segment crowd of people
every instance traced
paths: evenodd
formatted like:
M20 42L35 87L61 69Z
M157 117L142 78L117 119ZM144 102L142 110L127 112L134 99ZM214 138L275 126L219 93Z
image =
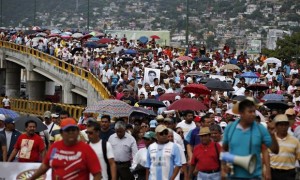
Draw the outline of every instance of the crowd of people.
M295 61L283 62L268 62L266 57L262 54L255 58L250 58L244 50L239 53L226 44L222 50L208 51L204 45L198 46L193 44L184 52L186 56L175 47L161 47L154 38L147 42L128 40L125 36L121 38L103 34L98 39L109 38L105 46L90 46L93 37L84 35L80 38L72 38L71 34L67 36L51 35L51 30L44 30L45 35L37 40L34 33L29 35L24 32L1 32L1 39L35 48L75 65L93 72L111 92L112 98L123 101L132 106L143 107L139 102L146 99L160 100L166 94L176 94L173 98L163 101L165 108L144 107L153 110L156 116L146 116L131 118L115 118L108 114L101 114L97 116L86 112L81 119L74 121L66 111L54 112L47 111L41 119L49 128L43 132L35 133L36 123L27 121L24 135L14 129L14 119L0 116L2 155L2 161L42 162L41 166L30 179L35 179L51 168L53 179L66 179L70 178L87 179L92 176L96 179L145 179L149 180L166 179L197 179L201 180L238 179L296 179L297 162L300 158L300 129L298 123L300 116L300 90L298 82L298 66ZM203 103L206 108L198 111L188 110L177 110L169 111L168 107L173 103L189 97ZM233 90L210 89L209 93L201 94L184 88L194 84L204 84L210 81L219 84L225 81ZM228 162L223 158L227 153L237 156L255 155L256 161L251 163L254 172ZM276 107L267 105L271 100L273 104L280 103ZM229 65L237 65L233 69L223 68ZM274 99L266 99L265 95L271 95ZM220 80L209 80L218 77ZM252 72L251 76L243 76Z

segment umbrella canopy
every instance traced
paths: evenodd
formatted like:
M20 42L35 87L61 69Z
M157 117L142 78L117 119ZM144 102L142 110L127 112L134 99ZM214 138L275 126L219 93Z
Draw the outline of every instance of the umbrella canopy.
M102 44L105 44L113 42L115 40L108 38L101 38L98 42Z
M210 91L205 85L201 84L190 84L186 86L182 89L188 92L189 92L197 94L202 94L207 95L211 93Z
M188 61L192 61L193 59L191 57L187 56L180 56L179 55L178 60Z
M58 29L54 29L49 32L52 34L61 34L61 31Z
M212 90L223 91L234 91L234 89L227 83L222 81L216 80L212 81L208 81L205 85L208 89Z
M278 101L284 101L284 96L280 94L268 94L264 95L262 99L266 101L271 101L269 100Z
M170 101L174 101L176 96L179 96L181 94L177 93L166 93L162 95L159 97L160 102L161 101L167 100Z
M37 124L36 132L40 132L46 130L47 128L47 127L39 118L31 116L22 116L18 117L14 119L15 121L15 128L20 131L23 132L25 131L25 123L30 120L32 120L36 122Z
M150 35L150 38L155 39L160 39L160 37L156 35L152 35L151 37Z
M35 35L38 37L46 37L48 35L46 33L42 32L38 33Z
M140 116L138 117L151 116L156 116L156 113L154 111L150 110L140 107L132 107L130 114L130 116L134 116L135 117Z
M281 65L281 60L278 59L273 57L269 57L271 58L268 58L263 62L268 63L276 63L276 64L280 63Z
M154 107L158 108L162 107L166 107L166 105L162 102L155 99L144 99L146 100L142 100L137 103L141 106Z
M266 106L270 109L278 109L285 110L289 108L289 105L287 103L280 101L268 100L270 101L267 101L263 104Z
M199 71L191 71L189 72L185 75L190 76L202 76L200 77L205 76L205 74Z
M36 31L42 29L38 26L35 26L31 29L34 30Z
M241 75L241 76L245 78L258 78L258 76L253 72L246 72Z
M256 84L252 84L246 87L247 90L258 91L263 91L269 89L269 86L265 84L261 84L255 83Z
M220 69L225 70L240 70L240 69L237 65L231 64L226 64L226 65L220 68Z
M83 54L83 48L79 47L74 48L71 52L72 56L73 55L77 52L82 52Z
M104 36L104 34L100 32L96 31L92 31L94 32L89 33L90 35L98 37L103 36Z
M86 42L85 46L89 48L98 48L99 45L95 42L89 41L91 42Z
M117 46L119 47L115 47L112 51L113 52L118 53L123 49L125 49L125 47L121 46Z
M88 39L88 41L92 41L96 42L100 40L98 37L92 37Z
M65 31L67 32L63 32L62 34L66 34L71 36L73 34L71 32Z
M219 79L207 78L203 78L205 79L201 79L199 82L203 84L205 84L210 81L219 81Z
M144 36L142 36L138 39L141 43L146 44L148 41L148 37Z
M70 39L72 37L69 35L63 34L65 35L61 35L61 38L64 39Z
M127 54L134 55L132 54L137 54L137 51L132 49L127 49L129 50L125 50L124 53Z
M130 115L130 111L132 107L128 104L122 101L113 99L109 99L105 100L102 100L97 103L94 105L87 107L85 111L83 112L88 113L96 113L108 115L115 117L127 117Z
M24 33L24 35L28 35L35 34L37 32L34 30L25 30Z
M75 33L71 36L74 38L82 38L83 36L83 34L81 33Z
M212 59L208 57L201 57L199 60L199 61L204 62L208 62L212 61Z
M48 35L48 37L59 37L61 35L59 34L52 34Z
M0 108L0 114L3 114L4 116L14 118L19 117L19 114L16 112L12 110L8 109Z
M236 96L231 100L238 101L242 101L246 99L248 97L244 96ZM256 98L254 98L254 100L256 104L260 103L260 101Z
M207 110L207 107L201 102L194 99L188 98L183 98L181 99L176 101L171 104L168 108L168 110L178 110L182 111L189 110L198 111Z

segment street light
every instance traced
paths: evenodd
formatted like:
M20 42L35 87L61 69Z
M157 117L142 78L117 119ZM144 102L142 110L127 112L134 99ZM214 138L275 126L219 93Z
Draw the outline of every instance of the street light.
M90 22L89 18L90 19L89 15L90 17L90 0L88 0L88 3L87 12L88 10L87 15L87 30L89 31Z

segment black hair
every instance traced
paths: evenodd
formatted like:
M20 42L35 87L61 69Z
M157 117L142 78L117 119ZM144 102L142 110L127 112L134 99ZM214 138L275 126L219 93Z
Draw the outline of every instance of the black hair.
M209 118L210 114L207 114L201 117L201 123L204 123L205 121L205 119L210 118L210 116Z
M239 109L238 107L239 112L243 112L247 107L253 107L254 106L255 108L255 105L253 101L246 99L242 101L239 103Z
M60 115L67 115L67 117L70 117L70 115L68 111L64 110L63 109L60 113Z
M36 126L37 126L37 122L33 120L29 120L25 122L25 128L27 128L30 123L34 123L35 125Z
M209 127L210 131L219 131L217 132L222 133L222 129L218 124L214 124Z
M194 112L191 110L186 110L185 112L185 116L187 116L189 114L193 114L194 116Z
M108 119L109 123L111 121L111 117L108 115L104 115L100 118L103 119L105 118Z
M102 129L101 128L99 124L99 123L93 121L89 121L87 124L87 127L93 127L94 130L98 132Z
M152 73L156 75L156 72L152 70L151 70L149 71L148 72L148 76L151 72Z

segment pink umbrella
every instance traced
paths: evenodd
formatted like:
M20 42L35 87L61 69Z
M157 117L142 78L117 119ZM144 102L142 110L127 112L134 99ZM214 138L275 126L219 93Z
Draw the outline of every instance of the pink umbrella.
M188 61L192 61L193 59L191 57L187 56L182 56L178 57L179 60Z
M31 29L33 30L37 31L35 30L40 30L41 28L39 26L35 26Z
M189 110L198 111L207 110L207 107L201 102L195 99L187 98L183 98L181 99L176 101L171 104L168 108L168 110L178 110L182 111Z

